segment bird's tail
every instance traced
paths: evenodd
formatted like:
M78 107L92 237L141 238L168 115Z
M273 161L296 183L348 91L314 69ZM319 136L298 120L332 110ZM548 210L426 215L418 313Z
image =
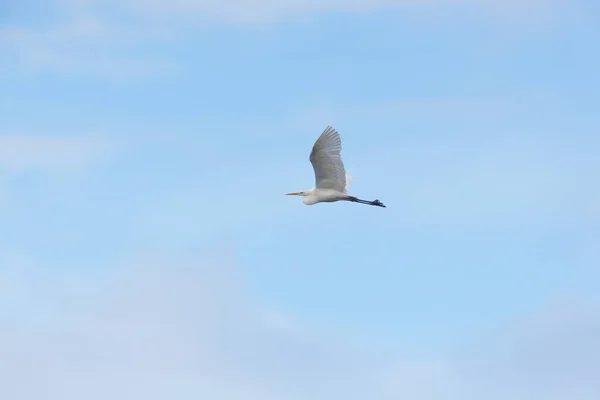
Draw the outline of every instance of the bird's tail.
M346 182L345 191L347 192L349 189L350 188L353 177L350 174L346 173Z

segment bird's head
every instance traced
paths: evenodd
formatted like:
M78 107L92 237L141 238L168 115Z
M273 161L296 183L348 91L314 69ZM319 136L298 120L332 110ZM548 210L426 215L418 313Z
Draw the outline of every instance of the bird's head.
M286 194L286 195L305 196L309 196L313 194L314 194L316 189L313 186L313 188L306 190L295 192L291 192Z

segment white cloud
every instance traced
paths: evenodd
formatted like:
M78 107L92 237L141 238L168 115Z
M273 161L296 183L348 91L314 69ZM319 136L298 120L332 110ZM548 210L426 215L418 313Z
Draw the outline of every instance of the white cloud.
M0 46L6 55L7 70L13 73L48 71L63 74L86 74L118 79L139 79L176 73L181 66L169 56L148 53L146 48L158 49L160 41L174 39L181 41L202 24L212 22L253 26L309 19L332 12L360 13L382 11L397 11L425 20L431 15L439 27L440 18L472 18L493 21L508 21L511 32L518 26L553 26L554 22L568 19L574 15L580 20L586 16L581 2L558 0L509 1L489 0L268 0L174 0L170 1L148 0L103 1L93 0L55 0L52 4L57 12L48 14L56 16L42 27L36 28L8 24L0 29Z
M104 138L94 136L76 137L39 136L23 135L0 135L0 168L12 171L39 170L63 170L68 169L72 170L87 166L90 163L107 154L111 147L110 142Z
M67 285L63 279L52 279L53 288L45 285L19 290L20 296L12 296L11 308L38 312L35 319L2 328L0 374L5 381L0 387L0 397L17 400L38 398L67 400L83 397L91 399L143 397L147 399L190 398L235 399L326 398L341 389L351 398L359 398L353 392L370 380L360 356L339 352L334 343L321 343L250 302L225 262L201 266L145 260L122 275L107 278L99 285L90 279L73 280ZM360 382L345 379L363 375ZM24 287L28 286L31 278L27 277ZM12 287L19 286L13 279Z
M209 0L175 0L167 2L156 0L129 0L118 3L124 10L161 19L175 16L184 17L197 17L235 23L261 23L303 18L308 16L332 12L360 13L384 10L400 10L406 12L416 12L420 14L438 14L454 9L461 11L480 11L485 18L517 20L526 16L530 22L535 19L546 18L548 14L554 14L565 7L566 3L561 0L536 0L525 2L514 0L499 1L495 0L284 0L280 1L266 0L229 0L225 1ZM85 4L101 4L93 0ZM573 2L568 3L573 8Z
M2 270L0 281L7 290L0 291L0 304L12 313L4 313L0 322L0 397L13 400L54 399L184 399L329 399L333 398L389 400L401 398L409 400L560 399L596 400L600 391L600 383L597 379L600 363L600 320L596 309L571 307L520 326L485 335L476 335L480 341L471 345L471 354L418 363L380 358L354 348L343 338L280 316L251 300L230 261L218 258L198 263L148 255L102 276L96 272L84 271L77 277L54 268L50 275L20 262Z
M0 48L4 47L7 54L11 54L13 58L5 57L7 66L12 67L12 73L51 71L56 73L72 75L83 74L118 79L138 79L173 73L177 71L177 64L171 60L155 57L130 54L139 44L151 38L143 36L152 33L142 30L138 32L134 29L124 29L107 23L100 18L84 14L75 16L66 23L58 22L45 29L36 29L21 27L5 27L0 29ZM13 65L9 64L12 59Z

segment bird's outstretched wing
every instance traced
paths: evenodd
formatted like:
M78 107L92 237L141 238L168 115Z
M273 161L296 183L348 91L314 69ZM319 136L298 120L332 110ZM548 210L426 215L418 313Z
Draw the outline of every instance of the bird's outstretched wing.
M310 155L310 161L314 169L316 182L315 187L325 189L332 189L341 192L346 192L346 176L344 166L341 157L341 139L339 134L332 126L327 126L314 145Z

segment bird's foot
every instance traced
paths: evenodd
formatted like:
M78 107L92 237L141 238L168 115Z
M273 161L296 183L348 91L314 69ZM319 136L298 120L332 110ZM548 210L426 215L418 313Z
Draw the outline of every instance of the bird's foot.
M372 204L378 206L383 207L385 208L386 206L377 199L373 201Z

